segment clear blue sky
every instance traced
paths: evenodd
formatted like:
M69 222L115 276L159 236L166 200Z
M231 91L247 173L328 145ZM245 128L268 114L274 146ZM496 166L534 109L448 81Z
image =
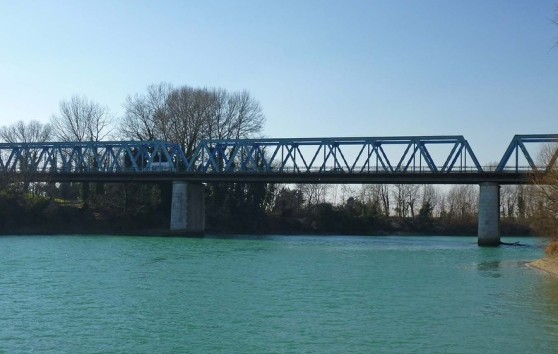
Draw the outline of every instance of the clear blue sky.
M45 122L57 111L59 101L79 93L109 107L115 116L123 115L122 103L127 95L145 91L146 85L162 82L199 87L220 87L232 91L246 89L260 102L267 118L264 135L272 137L375 136L455 134L466 136L483 164L499 159L514 134L541 133L558 133L558 48L551 49L558 39L558 27L551 22L558 0L478 0L290 1L154 1L0 1L0 125L35 119Z

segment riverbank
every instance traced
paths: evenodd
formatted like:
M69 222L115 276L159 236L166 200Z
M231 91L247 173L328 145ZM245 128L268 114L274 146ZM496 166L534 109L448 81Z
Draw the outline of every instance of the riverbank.
M236 234L259 235L329 235L354 235L385 236L389 235L476 236L478 231L477 218L471 215L454 215L448 212L436 217L424 212L412 217L400 217L392 215L385 215L376 210L367 210L365 205L352 202L346 205L335 205L324 203L308 207L300 206L292 210L278 210L266 208L262 206L215 203L209 197L205 214L206 233L221 235ZM106 194L104 199L94 193L87 206L76 199L62 199L48 198L29 194L18 190L0 189L0 235L31 234L121 234L130 235L151 233L179 236L183 234L169 231L170 209L170 202L157 193L150 199L129 200L121 196L127 202L121 205L118 198L111 200ZM519 219L501 218L500 223L501 234L508 236L526 236L532 234L529 222L524 218ZM138 190L131 191L125 196L145 196L147 192L138 187Z
M539 269L551 274L558 276L558 258L554 257L551 258L547 257L546 258L540 259L532 262L527 265L531 266L531 267Z

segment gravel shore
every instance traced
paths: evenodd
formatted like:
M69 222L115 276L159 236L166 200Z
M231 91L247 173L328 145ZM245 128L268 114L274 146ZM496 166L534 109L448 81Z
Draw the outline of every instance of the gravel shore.
M542 258L544 259L537 260L530 263L528 265L532 267L537 268L552 274L556 276L558 276L558 258Z

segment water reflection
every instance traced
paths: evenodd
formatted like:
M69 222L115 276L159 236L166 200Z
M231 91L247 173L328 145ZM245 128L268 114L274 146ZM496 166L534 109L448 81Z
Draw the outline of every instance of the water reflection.
M477 268L481 275L483 276L497 278L502 276L501 271L501 261L497 260L493 261L484 261L477 263Z

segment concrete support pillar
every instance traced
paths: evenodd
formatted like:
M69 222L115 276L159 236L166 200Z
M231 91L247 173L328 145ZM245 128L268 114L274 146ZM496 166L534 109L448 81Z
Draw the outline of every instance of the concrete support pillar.
M500 245L500 185L496 183L480 183L478 219L478 245L481 246L495 247Z
M187 190L188 194L187 213L187 231L193 233L203 234L205 231L205 202L204 185L200 183L189 183Z
M170 230L178 232L182 231L187 233L200 234L205 231L205 212L204 189L203 184L199 183L187 183L179 181L174 181L172 191L172 199L170 225Z

